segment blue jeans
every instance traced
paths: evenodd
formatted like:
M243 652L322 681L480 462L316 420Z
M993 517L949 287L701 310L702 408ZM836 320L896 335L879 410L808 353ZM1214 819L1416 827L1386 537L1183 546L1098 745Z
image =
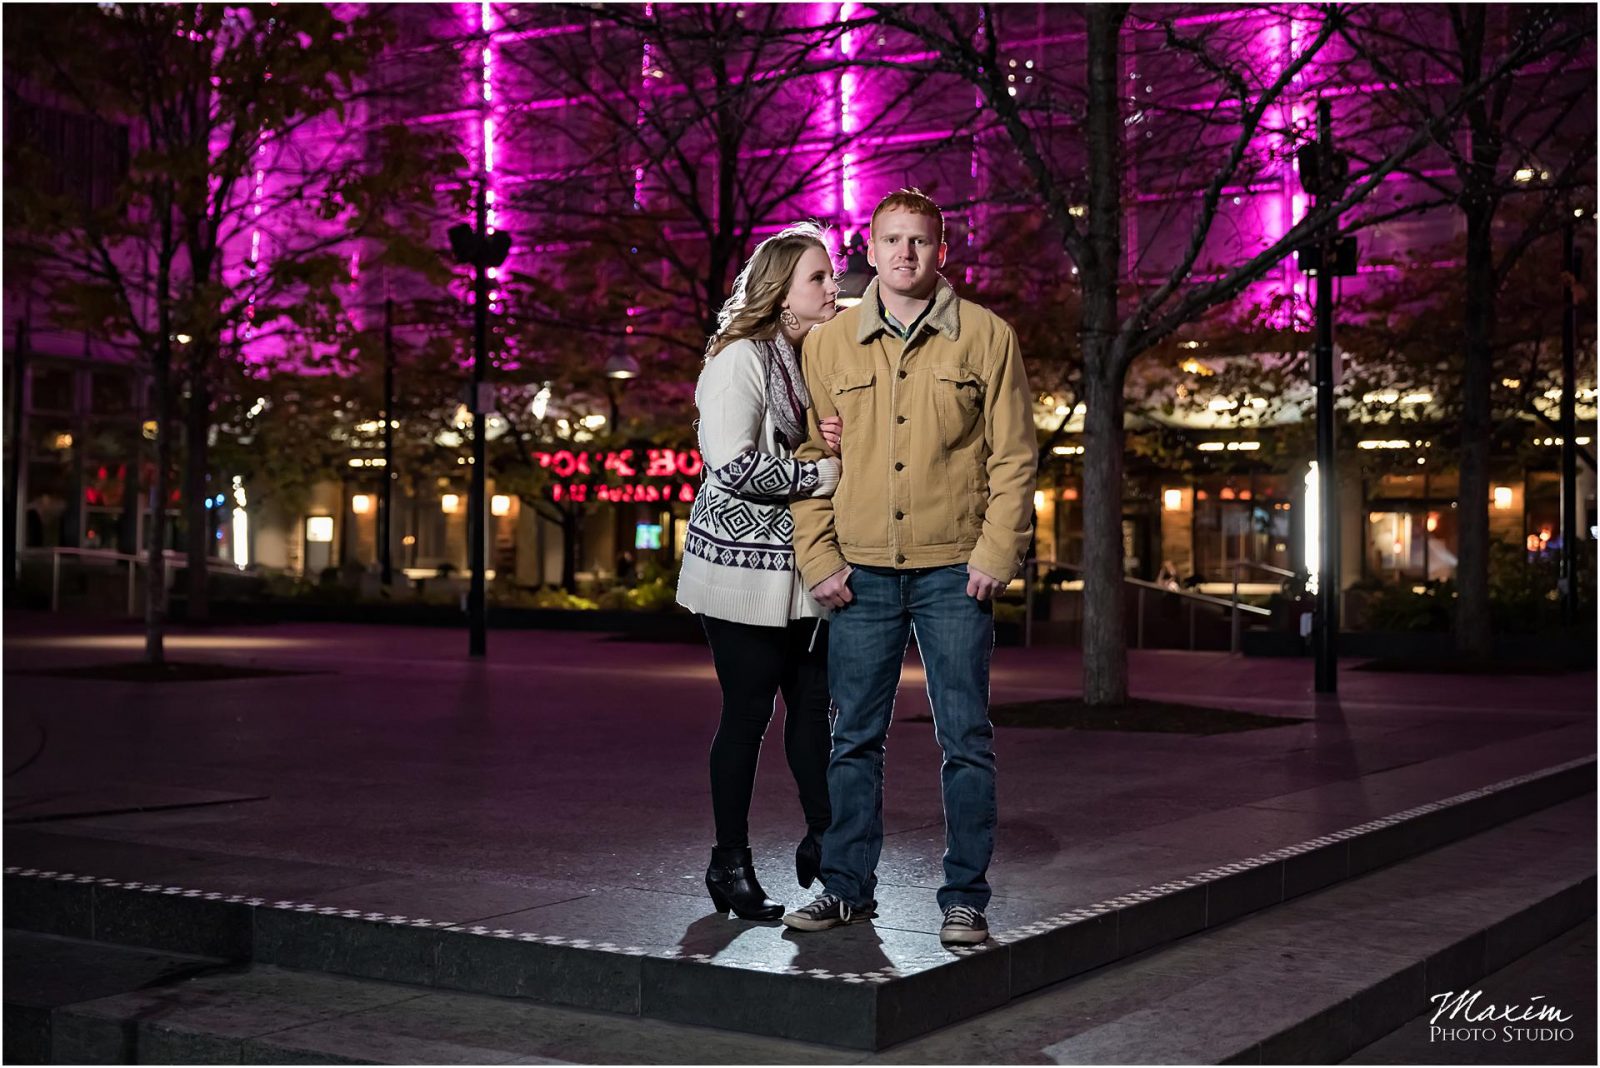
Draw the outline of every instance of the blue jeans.
M946 830L945 880L937 896L941 909L957 903L985 909L991 893L986 874L993 850L997 811L992 726L988 718L990 664L994 641L992 605L966 596L967 567L956 566L911 570L856 566L848 583L855 600L833 616L829 630L829 682L837 712L827 779L833 819L823 841L822 877L826 891L859 908L873 901L883 836L882 808L885 743L909 637L914 631L925 669L937 740L943 752L941 783Z

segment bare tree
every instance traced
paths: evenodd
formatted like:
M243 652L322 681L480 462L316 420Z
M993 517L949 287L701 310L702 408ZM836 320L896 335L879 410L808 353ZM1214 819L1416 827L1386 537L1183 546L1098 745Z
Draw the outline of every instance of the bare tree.
M165 597L164 527L177 383L186 387L185 515L191 612L203 614L209 534L205 504L214 387L225 361L245 355L263 370L279 361L314 362L328 352L316 342L339 335L353 238L399 236L376 206L433 192L424 137L400 127L374 132L342 122L359 80L389 39L385 25L368 18L343 19L320 5L249 9L219 5L103 5L94 10L32 7L6 23L7 94L126 128L133 147L125 172L112 176L110 194L95 200L65 193L47 178L52 161L27 136L7 140L7 251L34 271L40 296L57 322L134 353L148 363L157 410L146 604L146 659L162 662ZM383 150L376 167L366 154L375 144Z
M1444 97L1431 117L1408 128L1365 124L1356 108L1341 109L1341 138L1351 133L1375 148L1338 194L1290 215L1281 226L1245 228L1232 208L1254 181L1278 175L1313 133L1298 105L1339 84L1348 69L1347 55L1332 46L1350 18L1347 7L1134 8L1118 4L1093 4L1064 13L1049 38L1052 61L1029 72L1035 82L1019 84L1012 61L1029 47L1010 8L871 5L882 22L935 54L934 70L953 74L972 87L1001 126L1032 198L1050 221L1062 249L1080 273L1084 420L1084 567L1086 615L1098 623L1084 635L1084 697L1090 704L1118 704L1128 696L1120 537L1127 376L1134 360L1209 310L1236 299L1324 228L1337 225L1358 205L1375 214L1394 208L1373 198L1386 178L1440 136L1485 91L1549 50L1561 36L1521 42ZM1151 194L1164 194L1154 215L1144 207Z
M1430 161L1445 164L1438 169L1412 168L1412 176L1458 210L1465 227L1462 279L1465 316L1461 321L1459 547L1455 640L1458 653L1487 656L1492 643L1489 591L1489 519L1490 465L1495 421L1492 402L1497 366L1505 363L1497 321L1502 292L1521 258L1576 210L1592 203L1595 145L1593 67L1594 11L1561 5L1448 5L1399 11L1361 10L1340 33L1396 90L1381 102L1414 123L1435 112L1441 101L1483 80L1516 55L1514 75L1497 79L1439 131ZM1501 209L1516 201L1535 202L1516 220Z

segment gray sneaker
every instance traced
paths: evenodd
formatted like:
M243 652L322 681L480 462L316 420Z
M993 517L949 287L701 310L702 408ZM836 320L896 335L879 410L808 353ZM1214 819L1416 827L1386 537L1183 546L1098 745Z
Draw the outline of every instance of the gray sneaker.
M782 921L787 927L804 931L818 931L871 919L876 916L876 901L859 908L852 907L835 894L824 894L809 904L783 916Z
M943 924L940 931L940 939L942 944L980 944L989 938L989 928L983 911L966 905L954 904L944 910Z

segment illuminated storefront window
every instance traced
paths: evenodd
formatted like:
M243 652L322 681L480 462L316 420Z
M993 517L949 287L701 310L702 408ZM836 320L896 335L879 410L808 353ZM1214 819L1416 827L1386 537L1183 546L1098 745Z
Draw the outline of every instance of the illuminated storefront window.
M1234 577L1235 565L1241 562L1262 564L1287 570L1294 568L1291 548L1293 507L1288 476L1258 474L1228 478L1216 477L1198 480L1194 492L1194 531L1195 573L1206 581L1229 581ZM1255 581L1263 577L1253 569L1245 569L1240 576Z

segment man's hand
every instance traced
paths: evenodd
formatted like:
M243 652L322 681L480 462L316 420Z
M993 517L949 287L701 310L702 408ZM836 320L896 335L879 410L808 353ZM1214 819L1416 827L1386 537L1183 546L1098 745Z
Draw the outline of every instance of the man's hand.
M990 600L1008 585L968 564L969 579L966 590L967 595L981 601Z
M833 610L841 609L853 601L853 595L847 584L853 569L847 565L811 589L812 596L823 606Z
M836 415L822 418L819 424L821 433L825 443L835 456L839 455L842 433L842 418Z

